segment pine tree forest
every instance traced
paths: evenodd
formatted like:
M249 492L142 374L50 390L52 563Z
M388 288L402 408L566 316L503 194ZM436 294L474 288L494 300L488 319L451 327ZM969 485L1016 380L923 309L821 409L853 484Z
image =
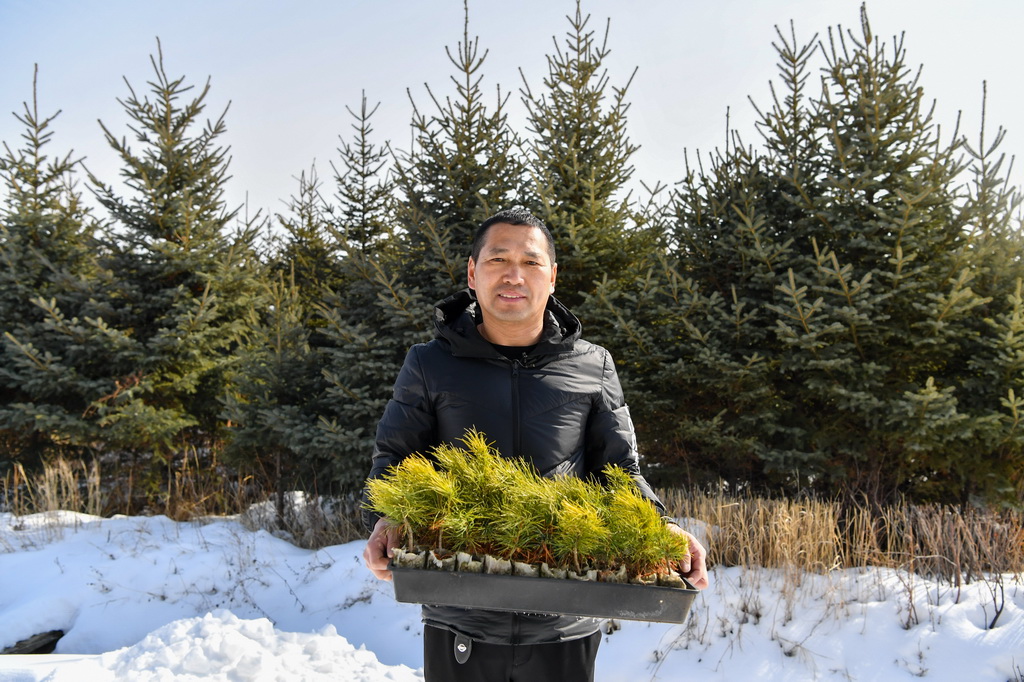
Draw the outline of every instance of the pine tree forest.
M127 84L120 103L130 122L127 129L99 129L121 161L120 178L94 177L70 150L58 149L60 116L39 110L32 91L16 117L24 132L0 150L0 478L60 458L99 462L116 511L166 510L186 468L201 469L207 479L270 490L356 491L368 471L375 427L409 346L430 339L433 303L466 286L465 267L475 226L500 209L523 205L550 226L559 256L558 296L582 319L585 336L612 351L631 408L647 478L660 487L726 486L730 491L1019 509L1024 499L1024 306L1021 193L1007 182L1009 161L999 152L1003 129L941 131L900 38L879 40L862 8L859 24L803 37L778 28L776 76L767 101L752 101L758 120L755 130L729 130L728 142L711 153L687 154L684 176L631 192L630 73L610 73L604 61L615 36L611 24L597 26L580 3L556 32L544 79L508 89L487 81L486 53L468 21L450 32L450 71L409 101L412 138L405 147L375 136L373 97L351 103L328 168L295 169L298 184L278 215L251 217L223 200L231 158L221 138L235 112L207 110L208 84L178 74L156 43L147 84Z

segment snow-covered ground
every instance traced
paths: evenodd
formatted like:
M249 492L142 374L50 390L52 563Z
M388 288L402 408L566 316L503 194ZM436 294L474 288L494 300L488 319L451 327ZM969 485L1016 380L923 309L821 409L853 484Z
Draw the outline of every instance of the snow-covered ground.
M361 563L362 542L304 551L264 531L248 531L238 519L215 519L200 523L175 523L163 517L99 518L64 513L17 518L0 513L0 650L43 631L64 630L54 655L0 655L0 682L111 680L423 680L419 607L394 601L391 584L375 581ZM1008 575L956 588L887 569L848 570L822 575L788 575L782 570L714 569L711 587L696 598L687 625L624 621L604 639L599 654L597 679L603 682L702 680L935 680L1024 682L1024 584Z

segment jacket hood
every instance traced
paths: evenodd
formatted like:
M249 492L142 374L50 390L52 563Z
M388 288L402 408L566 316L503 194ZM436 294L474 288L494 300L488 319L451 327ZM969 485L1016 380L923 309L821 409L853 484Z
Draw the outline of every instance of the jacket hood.
M499 355L492 345L478 333L477 326L482 320L475 293L467 288L448 297L436 304L434 318L435 337L450 343L454 355L473 357L491 357ZM578 318L552 295L548 299L545 311L545 323L541 338L531 355L551 355L572 351L582 332L582 326Z

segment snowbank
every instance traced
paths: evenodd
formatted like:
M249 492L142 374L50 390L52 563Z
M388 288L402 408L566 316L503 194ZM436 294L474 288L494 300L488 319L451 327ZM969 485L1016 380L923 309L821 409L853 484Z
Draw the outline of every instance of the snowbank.
M418 606L394 602L391 585L375 581L361 563L362 542L305 551L262 531L251 532L235 519L213 519L203 523L176 523L162 517L105 519L65 514L16 518L0 513L0 650L41 631L64 630L53 655L0 657L0 682L125 679L140 680L422 680L421 629ZM733 568L713 571L713 585L696 599L687 625L622 621L611 626L598 656L599 682L698 679L843 680L1024 680L1024 587L1010 575L956 588L890 570L846 570L824 575L788 574L782 571Z

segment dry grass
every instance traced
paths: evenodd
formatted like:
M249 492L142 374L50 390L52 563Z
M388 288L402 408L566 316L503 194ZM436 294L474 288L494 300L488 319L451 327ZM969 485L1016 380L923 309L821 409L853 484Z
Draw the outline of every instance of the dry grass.
M0 493L0 509L5 508L17 515L29 513L61 510L96 515L102 514L104 504L100 486L101 481L99 464L95 461L89 463L59 459L46 466L38 476L28 477L21 464L15 464L3 481L3 489Z
M340 498L326 498L298 493L288 493L285 500L269 499L262 503L250 506L241 516L242 525L251 530L262 529L280 537L284 537L297 546L310 549L345 543L365 538L359 511L360 499L353 495Z
M945 580L957 585L999 574L1024 575L1024 516L1018 512L993 512L904 504L881 508L812 499L773 499L731 495L720 491L659 490L671 516L705 522L711 565L780 568L797 575L801 572L824 573L834 569L872 566L902 569L909 573ZM16 464L0 483L0 510L22 516L34 513L61 510L104 516L119 513L165 514L177 520L239 514L249 528L264 528L307 548L345 543L366 537L360 522L358 496L327 500L317 495L275 496L264 477L228 475L223 468L192 451L169 467L160 499L140 510L133 500L131 475L118 477L116 484L102 479L99 463L56 459L31 478Z
M710 561L714 564L786 568L821 573L832 569L870 566L900 568L915 574L948 580L954 583L970 582L991 573L1024 574L1024 518L1020 513L968 510L962 513L955 508L902 504L874 510L866 505L844 506L836 502L810 499L769 499L728 495L722 492L668 490L659 492L673 517L698 519L707 524Z
M45 463L39 473L28 475L19 463L0 481L0 510L18 516L57 511L70 511L99 516L118 514L163 514L178 522L208 517L240 515L244 524L251 529L264 529L286 538L302 547L312 548L344 543L365 537L359 515L359 500L357 496L328 500L315 495L306 496L289 493L280 497L266 484L267 476L229 474L213 459L205 459L193 449L167 466L164 487L157 493L141 497L139 478L133 467L121 467L121 474L112 480L101 479L99 462L58 459Z
M833 505L817 501L771 500L760 498L740 498L700 493L694 494L674 490L661 493L671 515L697 519L709 524L710 559L717 564L774 567L793 567L820 572L828 570L840 563L837 510Z
M38 472L29 473L17 462L0 482L0 511L8 511L18 516L61 510L101 516L116 514L164 514L176 520L184 520L201 516L239 513L252 503L252 490L259 488L250 477L225 477L217 463L203 462L195 451L185 454L167 467L164 486L156 493L142 491L140 467L119 463L105 468L118 470L118 476L101 475L101 463L97 460L85 461L58 458L45 463Z
M260 485L253 474L231 474L218 462L216 449L206 456L195 448L190 448L168 466L166 490L162 512L170 518L181 521L204 516L225 515L240 513L250 506L258 497L254 498L253 491L266 489L266 485Z

